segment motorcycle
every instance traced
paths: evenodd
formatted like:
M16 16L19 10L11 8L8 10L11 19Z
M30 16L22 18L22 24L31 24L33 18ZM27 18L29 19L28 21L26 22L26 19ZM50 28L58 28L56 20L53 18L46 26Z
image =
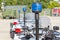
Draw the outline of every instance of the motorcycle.
M30 38L35 37L33 33L30 31L26 30L24 31L23 29L23 31L16 29L15 30L14 39L12 40L30 40Z
M20 23L15 22L11 23L13 24L13 27L11 27L10 32L11 38L14 40L21 40L26 39L26 40L31 38L32 36L33 38L34 33L33 35L32 29L34 28L32 24L31 22L30 24L29 20L26 24L26 25L25 27L22 20Z

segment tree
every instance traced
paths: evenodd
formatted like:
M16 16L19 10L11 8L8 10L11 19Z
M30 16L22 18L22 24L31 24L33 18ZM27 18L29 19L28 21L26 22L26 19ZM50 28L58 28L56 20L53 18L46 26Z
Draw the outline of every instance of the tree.
M0 0L0 10L1 8L1 1L3 0Z
M17 5L17 0L12 0L12 5Z
M1 6L1 2L3 2L4 1L6 5L26 5L30 8L31 8L31 4L35 1L33 0L0 0L0 8ZM50 1L54 1L52 0L37 0L37 1L42 3L43 8L50 8L51 7L50 4L51 6ZM55 5L54 2L53 4Z
M51 8L58 7L58 2L54 1L51 1L49 5L48 4L48 8Z

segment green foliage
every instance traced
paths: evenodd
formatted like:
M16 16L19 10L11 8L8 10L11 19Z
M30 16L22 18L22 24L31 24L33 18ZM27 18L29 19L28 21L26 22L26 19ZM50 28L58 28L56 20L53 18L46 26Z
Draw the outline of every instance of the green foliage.
M3 0L0 0L0 10L1 8L1 1Z
M48 6L51 0L41 0L41 1L43 8L48 8Z
M51 8L58 7L58 2L54 1L51 1L49 5L48 4L48 8Z
M35 1L33 0L0 0L0 8L1 6L1 2L5 2L5 5L13 5L11 6L16 5L27 5L29 9L30 7L31 9L31 4ZM50 5L50 1L51 1L53 0L37 0L37 1L42 3L44 9L45 8L50 8L52 7L50 6L54 7L51 5L57 6L56 5L56 2L53 2L52 5L51 4Z

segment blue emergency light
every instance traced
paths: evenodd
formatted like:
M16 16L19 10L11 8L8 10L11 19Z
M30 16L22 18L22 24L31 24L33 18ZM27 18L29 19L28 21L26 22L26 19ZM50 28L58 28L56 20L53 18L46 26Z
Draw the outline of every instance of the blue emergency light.
M25 8L24 6L23 11L26 12L26 7Z
M38 13L42 11L42 4L40 3L36 3L38 2L32 4L32 12L36 13L37 11Z
M17 11L20 13L20 10Z

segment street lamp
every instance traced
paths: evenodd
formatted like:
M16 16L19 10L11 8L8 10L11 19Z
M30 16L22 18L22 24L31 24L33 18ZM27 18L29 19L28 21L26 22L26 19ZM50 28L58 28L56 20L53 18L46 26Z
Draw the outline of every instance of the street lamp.
M32 4L32 12L35 13L35 20L36 32L36 40L39 40L39 14L42 10L42 4L37 2L36 2Z

